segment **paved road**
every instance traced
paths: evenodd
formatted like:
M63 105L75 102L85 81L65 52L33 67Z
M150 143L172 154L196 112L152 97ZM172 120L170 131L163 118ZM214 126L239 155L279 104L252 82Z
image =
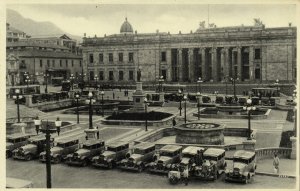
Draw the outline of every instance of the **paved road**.
M97 169L92 167L70 167L64 164L57 164L52 166L52 187L55 188L150 188L174 188L176 187L169 184L166 176L155 175L146 173L139 173L116 170ZM214 182L192 180L188 186L181 185L177 185L176 188L186 189L187 188L204 188L213 189L211 188L229 189L233 188L240 189L269 188L267 189L294 188L297 180L288 178L281 178L255 175L253 181L246 185L237 183L226 183L222 181L222 177L218 180ZM38 161L31 161L27 162L23 161L17 161L7 158L6 163L7 176L26 179L33 181L35 187L40 188L45 188L46 186L45 174L46 170L45 164Z

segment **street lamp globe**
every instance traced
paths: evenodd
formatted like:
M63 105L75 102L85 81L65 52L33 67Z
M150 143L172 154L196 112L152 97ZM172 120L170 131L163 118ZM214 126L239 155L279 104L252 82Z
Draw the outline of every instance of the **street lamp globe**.
M279 79L276 79L276 83L278 84L279 83Z
M92 92L89 92L88 97L90 98L94 97L93 96Z
M79 94L76 94L75 97L77 100L79 98Z
M148 101L147 98L144 98L144 102L146 103Z
M19 88L18 90L17 88L15 91L16 94L19 94L20 92Z
M185 100L187 100L187 96L185 94L183 98Z
M253 101L249 98L248 100L247 98L247 104L249 104L249 106L252 102Z
M200 92L197 92L196 96L197 95L199 97L201 95Z
M104 91L101 91L100 94L103 95L104 95Z
M183 92L179 89L178 92L180 94Z
M243 110L247 110L247 107L245 106L244 105Z

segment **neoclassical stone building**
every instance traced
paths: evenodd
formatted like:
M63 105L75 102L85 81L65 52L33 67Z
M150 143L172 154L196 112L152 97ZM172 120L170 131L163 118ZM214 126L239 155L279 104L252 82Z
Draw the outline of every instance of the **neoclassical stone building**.
M201 27L194 32L187 34L173 34L160 32L143 34L133 30L133 28L126 18L125 22L121 26L120 33L102 37L84 37L82 46L83 50L83 62L87 67L87 71L91 80L97 75L100 81L107 82L112 81L127 82L136 80L136 75L139 68L142 70L142 81L147 82L156 80L158 76L164 76L165 80L169 82L195 82L200 76L204 81L217 82L221 82L227 77L235 77L250 83L274 81L278 79L282 82L293 82L296 78L296 27L291 26L275 28L267 28L263 25L257 26L245 26L214 28L207 28Z

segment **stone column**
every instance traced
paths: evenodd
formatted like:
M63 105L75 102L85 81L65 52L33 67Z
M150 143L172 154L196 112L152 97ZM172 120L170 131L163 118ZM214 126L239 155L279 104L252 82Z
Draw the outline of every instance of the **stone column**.
M194 74L195 69L194 66L194 54L193 50L194 50L192 47L190 50L189 48L188 54L189 58L188 56L189 62L189 79L191 82L195 81Z
M172 70L171 55L171 49L167 49L166 53L167 63L167 76L166 81L172 81L172 76L171 72Z
M225 49L223 48L221 51L221 67L220 65L221 69L220 70L221 74L220 72L221 77L221 81L224 81L224 77L227 75L225 74L227 69L225 65L225 55L226 57L225 53Z
M234 54L235 56L236 49L235 47L232 51L231 57L232 55L231 64L232 68L231 69L232 77L236 77L235 74L235 66L236 60Z
M252 80L250 81L255 80L255 72L254 57L254 47L252 46L250 47L249 48L249 79Z
M218 75L217 60L217 48L213 47L212 50L211 54L212 60L211 58L212 62L212 78L214 82L217 82L218 80Z
M183 71L182 60L182 49L180 49L182 48L178 49L178 74L179 82L182 82L183 80L183 73L182 69Z
M224 63L224 74L225 78L226 76L230 76L230 69L231 69L229 61L229 55L230 57L229 53L229 49L230 48L226 47L224 49L224 55L225 53L224 58L225 56Z
M201 62L202 66L201 64L202 74L202 80L207 80L207 74L206 76L207 72L206 61L205 54L206 56L205 52L205 48L201 48L199 52L201 51Z
M297 143L296 145L297 141L297 139L294 135L293 137L290 137L290 141L292 142L292 149L290 157L292 159L296 159L297 153Z
M242 51L241 47L237 47L237 77L240 78L241 81L243 79L242 72L242 58L241 49Z

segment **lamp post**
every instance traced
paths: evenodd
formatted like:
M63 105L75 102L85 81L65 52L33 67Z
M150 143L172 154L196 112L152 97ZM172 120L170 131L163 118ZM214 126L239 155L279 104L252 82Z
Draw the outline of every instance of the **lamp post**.
M77 124L79 124L79 102L80 96L78 92L75 94L75 96L77 107L76 114L77 112Z
M26 75L25 81L27 85L27 89L29 86L29 84L30 80L29 75Z
M62 125L62 122L59 118L58 116L57 119L55 122L56 130L59 137L60 131L60 129Z
M252 101L251 98L248 98L246 104L247 105L243 107L243 110L247 111L248 117L248 138L246 139L251 140L251 121L250 123L251 117L251 111L256 110L256 107L252 105Z
M17 104L17 113L18 123L20 123L20 115L19 104L19 100L23 98L22 97L24 96L20 95L20 90L18 89L16 89L15 92L16 95L13 95L13 99L16 100Z
M162 88L162 84L164 81L164 77L162 76L161 75L158 81L159 83L159 92L161 93L163 91Z
M45 75L44 73L45 85L46 85L45 89L45 93L48 93L48 78L49 74L47 73L47 69Z
M93 116L92 104L93 98L92 100L93 96L92 92L89 92L88 96L89 100L88 99L89 105L89 129L93 129L92 114Z
M97 90L98 88L98 76L96 75L95 74L94 79L96 83L95 85L96 87Z
M185 110L184 115L184 119L185 125L187 120L186 111L186 105L187 97L185 94L183 98L185 103L184 106L185 109L184 112Z
M240 80L238 79L240 78L231 78L232 83L234 87L234 91L233 89L234 93L233 91L234 95L234 99L236 100L236 96L237 98L236 93L236 81Z
M102 110L102 117L104 117L104 98L103 100L104 96L104 93L105 95L104 91L101 91L100 93L101 97L101 101L102 107L101 106Z
M275 83L277 91L277 94L280 98L279 93L279 79L276 79Z
M197 92L201 92L201 83L203 82L201 77L199 77L197 81L198 87L197 88Z
M198 120L200 120L200 103L201 93L199 92L198 91L196 95L197 97L197 101L198 115Z
M74 81L75 77L72 73L70 76L71 85L72 91L73 89Z
M46 168L47 184L47 188L51 188L52 187L51 182L51 158L50 153L51 155L50 147L50 143L51 139L50 141L51 136L49 127L48 122L47 120L46 132L46 136L45 134L46 140L46 149L45 147L46 153Z
M147 102L147 98L144 98L145 110L145 131L148 131L147 125L148 127L148 122L147 109L148 103Z
M181 101L182 97L181 99L182 93L183 92L179 89L178 91L179 97L180 106L179 104L180 117L181 115L181 113L182 107L181 103L182 99Z

